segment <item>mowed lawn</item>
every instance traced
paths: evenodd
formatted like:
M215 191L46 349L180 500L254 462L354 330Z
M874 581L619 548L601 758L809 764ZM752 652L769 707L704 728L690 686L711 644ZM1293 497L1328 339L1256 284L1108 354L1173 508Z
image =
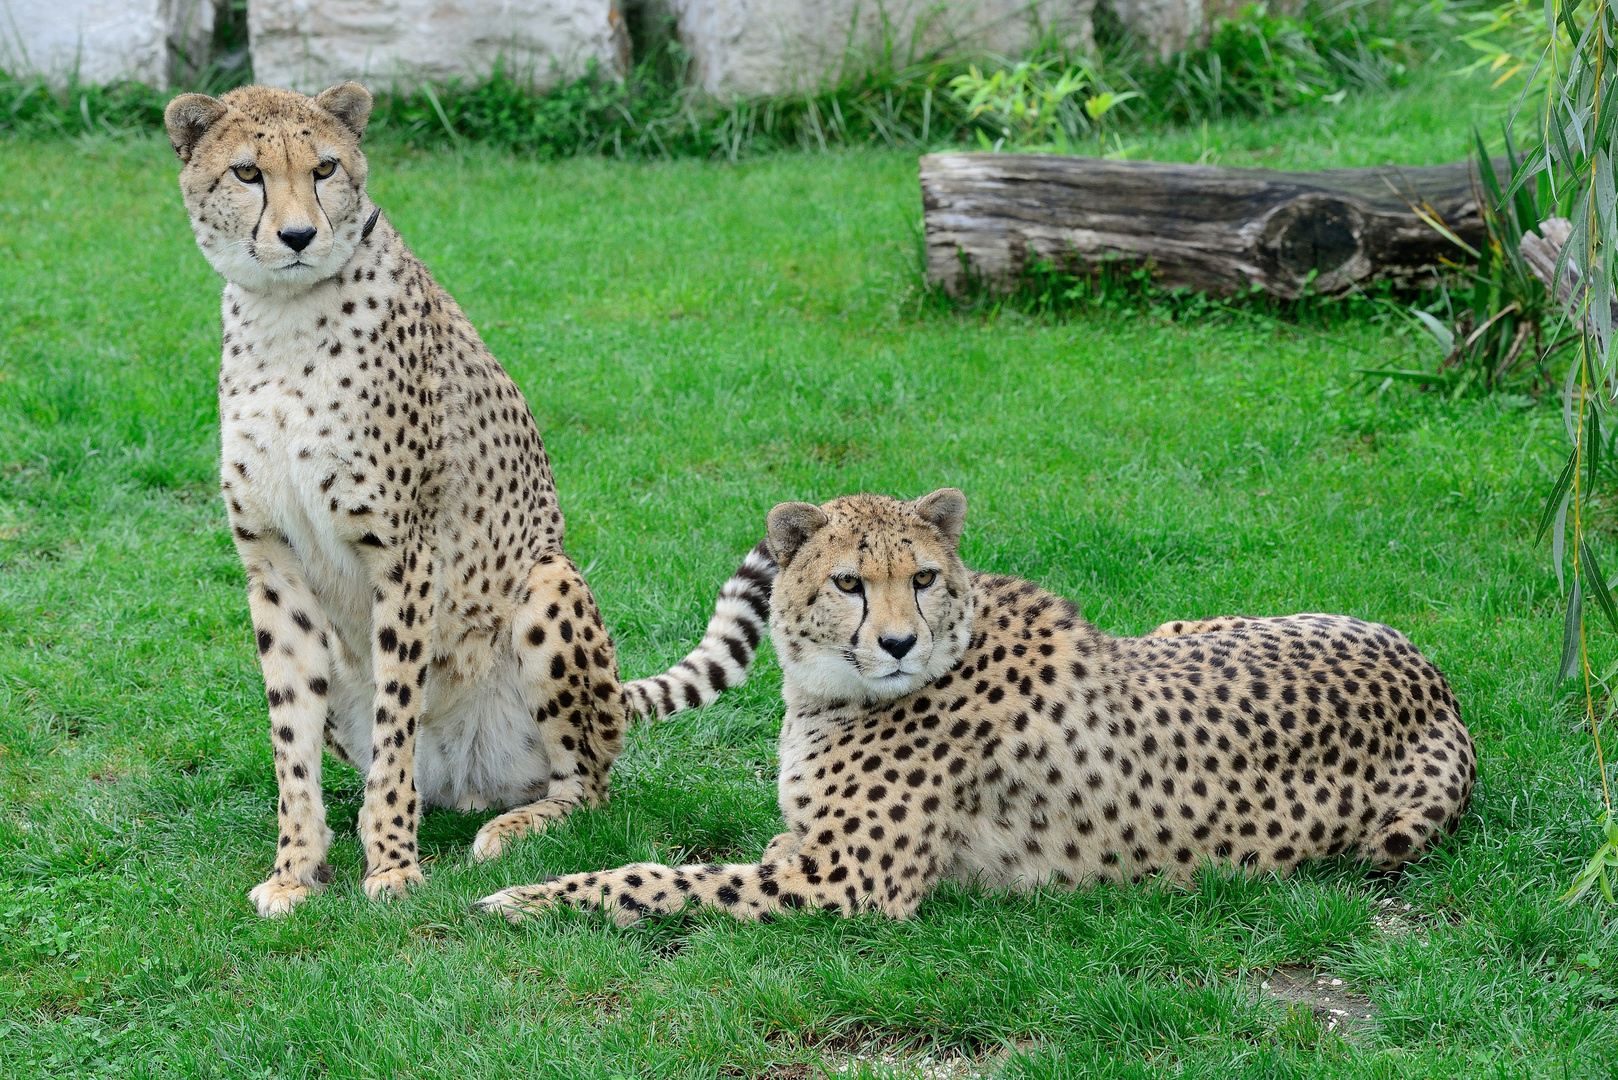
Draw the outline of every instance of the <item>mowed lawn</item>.
M1593 842L1599 795L1589 736L1548 678L1561 635L1558 584L1533 527L1564 446L1559 411L1520 400L1446 401L1404 390L1367 394L1353 368L1416 354L1392 322L1346 321L1321 332L1227 317L1174 323L1146 312L1057 321L953 314L921 296L915 157L896 153L779 156L741 164L533 163L484 154L374 153L372 192L526 391L553 459L574 556L600 599L629 677L661 671L699 636L717 586L759 536L770 505L868 490L911 496L954 484L972 501L964 554L973 568L1023 575L1074 599L1105 630L1133 634L1175 617L1333 610L1403 628L1450 676L1481 753L1480 787L1459 834L1398 879L1379 882L1345 859L1281 880L1208 875L1195 891L1145 886L1009 895L946 887L905 923L806 915L750 926L709 911L620 930L600 918L556 915L517 928L469 913L469 901L503 886L645 858L671 862L752 858L778 829L774 784L779 675L767 650L750 685L703 711L632 731L608 803L484 866L469 863L469 840L484 817L431 810L423 823L430 881L409 899L372 905L359 892L358 775L327 760L336 882L287 920L259 920L245 897L272 860L275 784L241 574L215 491L218 282L193 245L175 184L176 163L161 139L0 142L0 1076L513 1077L920 1075L920 1058L1012 1076L1611 1076L1618 1058L1618 956L1610 914L1554 902ZM1440 82L1315 113L1152 140L1143 152L1287 166L1456 160L1492 105ZM1283 964L1316 970L1369 998L1347 1035L1260 989Z

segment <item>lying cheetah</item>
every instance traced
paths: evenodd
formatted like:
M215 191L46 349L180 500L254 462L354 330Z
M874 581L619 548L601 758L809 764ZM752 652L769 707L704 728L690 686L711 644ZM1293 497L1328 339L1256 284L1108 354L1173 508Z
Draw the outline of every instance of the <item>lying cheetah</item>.
M946 488L909 504L871 494L777 506L768 517L768 544L780 567L772 599L771 632L782 665L787 710L780 739L780 804L789 831L774 838L757 864L667 867L646 863L506 890L479 903L513 917L556 904L607 907L621 924L691 903L715 904L743 919L807 905L848 914L867 909L906 918L936 883L946 878L1014 888L1140 878L1153 873L1184 881L1205 861L1285 874L1304 860L1353 850L1379 867L1394 868L1425 851L1465 811L1475 775L1473 746L1444 677L1397 630L1341 616L1316 615L1171 624L1144 638L1111 638L1080 618L1074 605L1023 580L968 572L957 553L967 507L962 493Z
M587 585L563 550L563 520L545 450L525 399L460 311L366 195L367 162L359 146L373 103L363 87L349 82L314 97L262 87L174 98L165 116L193 229L202 252L225 279L220 403L223 495L249 586L249 604L267 692L279 796L279 847L272 873L249 894L261 915L282 914L329 881L327 828L321 788L322 744L367 775L359 829L366 860L364 892L375 899L423 880L416 836L421 804L514 808L484 824L473 843L474 857L491 858L524 833L602 799L630 715L662 715L706 701L743 679L764 627L772 561L757 550L724 588L704 642L683 664L656 679L621 685L614 650Z

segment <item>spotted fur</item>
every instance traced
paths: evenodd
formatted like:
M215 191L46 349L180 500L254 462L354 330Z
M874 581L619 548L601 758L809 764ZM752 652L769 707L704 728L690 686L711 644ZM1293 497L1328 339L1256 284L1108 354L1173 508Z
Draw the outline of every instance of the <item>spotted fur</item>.
M532 415L522 395L459 309L366 195L367 164L359 145L372 104L367 91L352 82L311 97L253 86L215 98L183 94L167 107L167 130L182 161L181 187L199 247L227 281L223 298L223 355L218 387L222 433L222 487L234 540L246 571L255 640L266 684L278 789L278 851L270 877L250 893L261 915L282 914L327 883L329 842L321 785L322 745L367 775L359 827L366 863L363 890L375 899L422 881L416 828L423 804L509 809L479 829L472 854L491 858L524 834L604 798L626 721L650 696L622 686L612 642L581 573L567 556L554 479ZM756 598L756 572L744 564L751 592L720 597L721 639L743 624L732 609ZM724 669L726 685L740 681L749 652ZM696 703L682 692L671 707Z
M946 488L912 504L870 495L775 508L768 538L781 569L773 591L771 629L782 665L787 709L780 740L780 805L787 826L756 863L671 868L647 863L506 890L481 902L512 917L559 904L606 908L620 923L696 903L716 905L744 919L804 905L849 914L868 909L904 919L939 881L954 878L1014 889L1160 876L1184 882L1205 862L1285 874L1305 860L1351 852L1384 870L1401 866L1459 823L1476 777L1473 745L1443 675L1396 629L1339 615L1239 618L1169 624L1144 638L1112 638L1083 620L1072 603L1016 578L967 572L956 551L967 504L959 492Z

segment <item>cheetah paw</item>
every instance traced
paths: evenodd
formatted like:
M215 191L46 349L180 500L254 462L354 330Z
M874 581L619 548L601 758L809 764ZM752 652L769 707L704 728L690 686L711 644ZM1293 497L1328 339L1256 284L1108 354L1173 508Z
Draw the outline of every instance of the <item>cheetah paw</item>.
M512 840L516 839L516 835L509 835L502 826L500 817L488 822L480 828L474 839L471 851L474 862L482 862L499 857L507 850Z
M496 817L486 822L475 836L471 852L474 862L482 862L499 857L507 851L513 843L527 835L541 831L564 816L573 807L558 803L548 802L526 807Z
M367 875L361 885L370 900L381 900L393 896L404 896L409 888L424 882L424 876L417 866L409 866L378 871Z
M322 886L318 884L310 885L301 882L272 878L254 887L249 893L249 897L256 907L259 915L266 918L288 915L295 906L320 891Z
M518 923L526 917L557 906L557 898L546 885L509 888L475 901L474 908L483 913L500 914L512 923Z

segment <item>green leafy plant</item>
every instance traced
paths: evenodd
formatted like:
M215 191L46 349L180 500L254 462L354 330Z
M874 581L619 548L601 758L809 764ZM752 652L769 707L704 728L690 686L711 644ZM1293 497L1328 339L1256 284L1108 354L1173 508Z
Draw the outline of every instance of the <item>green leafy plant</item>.
M1482 71L1494 76L1493 85L1499 88L1522 74L1530 91L1542 92L1549 83L1555 71L1566 66L1572 42L1552 21L1546 19L1544 5L1521 0L1513 1L1487 11L1471 13L1464 17L1475 27L1456 39L1477 54L1474 60L1456 73L1462 76Z
M1098 9L1097 36L1102 58L1097 68L1115 82L1141 92L1145 100L1135 112L1137 121L1194 122L1235 114L1267 115L1304 105L1337 103L1357 87L1383 88L1403 82L1412 64L1438 56L1451 47L1469 7L1463 0L1428 0L1422 4L1389 0L1324 0L1303 4L1294 14L1281 14L1263 2L1247 4L1230 15L1215 18L1204 43L1194 45L1164 63L1155 63L1147 48L1119 25L1109 11Z
M1561 898L1562 902L1573 903L1598 886L1601 894L1609 903L1618 903L1613 886L1614 881L1618 879L1618 817L1610 809L1604 816L1600 827L1603 834L1603 843L1576 876L1570 888ZM1598 960L1594 963L1580 959L1591 968L1600 966Z
M1613 350L1613 297L1618 278L1618 200L1613 175L1618 102L1618 0L1594 0L1584 11L1582 0L1546 0L1544 45L1536 63L1550 70L1547 79L1529 78L1523 94L1540 119L1538 144L1515 170L1509 195L1543 182L1571 226L1554 273L1556 285L1570 285L1571 307L1579 332L1577 351L1564 383L1564 415L1572 446L1541 517L1540 536L1550 535L1558 578L1563 578L1564 555L1572 565L1557 682L1578 677L1585 720L1592 738L1602 804L1602 840L1564 897L1568 903L1587 895L1599 883L1603 897L1613 899L1611 876L1618 868L1618 835L1602 737L1603 722L1611 718L1612 678L1618 675L1618 663L1599 676L1591 659L1592 627L1586 619L1586 598L1591 599L1610 629L1618 633L1618 609L1594 552L1591 512L1598 488L1611 483L1600 467L1611 438L1603 438L1618 387ZM1605 715L1597 708L1598 688L1610 703Z
M1072 152L1085 129L1095 132L1100 145L1103 120L1114 106L1141 95L1136 91L1099 90L1094 72L1083 62L1056 71L1056 60L1024 61L986 75L975 65L949 82L950 93L964 105L967 120L987 124L997 137L993 138L981 125L975 135L985 150L998 150L1004 147L1034 151ZM1097 93L1087 94L1088 89L1098 89ZM1076 107L1082 97L1082 109Z

